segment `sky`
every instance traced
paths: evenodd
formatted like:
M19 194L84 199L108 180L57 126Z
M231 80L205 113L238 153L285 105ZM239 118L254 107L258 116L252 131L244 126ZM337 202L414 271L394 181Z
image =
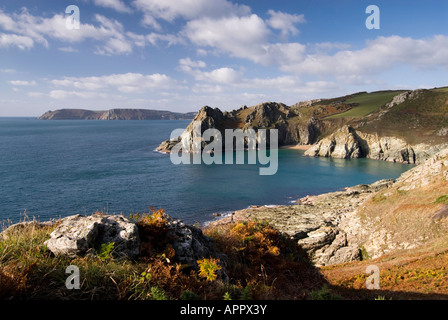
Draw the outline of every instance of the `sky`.
M0 116L38 116L49 110L68 108L103 110L114 108L139 108L187 112L196 111L205 105L228 111L269 101L281 102L290 105L305 100L336 97L361 91L428 88L448 86L448 1L372 0L240 0L52 0L1 0L0 5ZM375 4L377 11L365 10Z

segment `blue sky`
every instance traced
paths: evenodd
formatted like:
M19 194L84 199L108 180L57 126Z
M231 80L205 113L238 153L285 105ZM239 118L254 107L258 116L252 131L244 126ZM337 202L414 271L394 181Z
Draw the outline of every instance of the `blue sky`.
M48 110L63 108L80 108L98 110L113 108L145 108L183 112L196 111L204 105L230 110L267 101L283 102L289 105L305 100L338 96L359 91L428 88L448 85L448 1L360 0L306 0L284 1L247 0L241 1L219 0L105 0L35 1L3 0L0 5L0 116L37 116ZM380 29L367 29L365 23L369 15L365 12L368 5L377 5L380 11ZM71 16L64 11L68 5L77 5L80 15L79 29L67 29L66 22Z

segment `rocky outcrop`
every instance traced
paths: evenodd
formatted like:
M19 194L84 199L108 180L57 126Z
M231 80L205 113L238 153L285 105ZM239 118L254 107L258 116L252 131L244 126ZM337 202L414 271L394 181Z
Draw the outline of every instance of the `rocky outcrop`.
M226 218L210 224L227 223L232 220L234 221L256 219L269 221L281 232L295 240L305 249L313 263L320 266L344 263L361 259L361 250L359 244L354 236L351 224L347 221L346 217L354 212L370 196L375 192L389 187L393 184L394 180L381 180L369 185L360 185L348 188L346 190L314 196L308 196L298 200L296 205L269 207L253 207L235 212L230 218Z
M61 110L49 111L38 118L40 120L188 120L193 119L196 113L195 112L185 113L177 113L168 111L164 111L145 109L112 109L105 111L95 111L79 109L59 109Z
M45 244L52 253L57 256L65 256L71 258L88 255L94 255L98 253L102 245L114 243L112 253L115 258L138 258L141 253L141 245L146 240L139 229L137 221L116 215L109 215L95 214L90 216L75 215L64 218L60 221L51 223L57 225ZM164 213L163 218L166 222L163 238L174 250L174 261L197 269L197 260L212 257L219 258L220 263L223 268L220 274L222 278L226 278L225 273L226 256L215 249L212 240L203 234L201 229L185 224L179 219L175 219ZM5 236L14 229L20 228L23 224L16 224L5 230L0 236ZM37 227L50 225L46 223L37 225Z
M349 126L343 126L331 135L323 139L306 151L304 155L311 156L315 156L341 158L349 159L350 158L358 158L365 157L371 159L402 163L419 164L425 161L442 149L448 147L448 144L445 144L433 146L425 144L411 145L399 138L393 137L382 137L376 134L369 134L358 131Z
M50 234L50 239L45 242L45 244L51 252L57 256L66 256L72 258L79 256L83 256L89 253L94 253L101 249L101 244L109 244L113 243L113 255L120 258L124 257L133 258L138 257L140 242L137 225L128 219L121 216L104 215L94 215L85 217L80 215L75 215L63 219L62 223Z
M166 214L163 215L167 222L166 226L168 230L166 237L169 239L173 239L171 244L175 252L175 260L180 263L186 265L196 268L198 259L214 257L219 259L221 267L224 267L220 272L220 276L225 278L225 268L227 257L215 249L211 239L203 234L202 230L193 226L184 224L180 219L175 219Z
M339 226L346 231L352 242L359 243L370 258L375 258L395 250L407 250L439 241L446 243L446 236L448 228L448 209L446 204L436 202L438 195L444 194L448 183L448 149L444 149L423 163L405 172L386 190L379 190L356 210L347 214Z
M428 185L432 182L434 178L441 176L448 183L448 148L437 153L431 157L426 161L420 165L410 170L403 173L397 180L397 185L400 185L400 190L407 191L417 189L424 187Z
M239 109L228 112L223 112L217 108L212 108L206 105L198 112L193 120L180 136L173 139L162 142L157 150L163 152L169 153L174 146L183 139L190 139L188 145L193 146L194 125L198 123L199 133L200 137L208 129L217 129L221 134L221 143L225 146L225 129L241 129L245 131L249 129L278 129L278 145L303 144L310 144L316 142L320 134L322 125L321 121L314 118L303 118L289 107L281 103L267 102L248 108L245 106ZM207 145L207 141L201 140L201 149Z

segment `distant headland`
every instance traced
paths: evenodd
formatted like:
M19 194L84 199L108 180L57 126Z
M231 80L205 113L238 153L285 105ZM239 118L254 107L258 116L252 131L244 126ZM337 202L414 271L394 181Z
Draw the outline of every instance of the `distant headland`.
M190 120L194 118L197 112L179 113L167 111L144 109L112 109L105 111L96 111L80 109L61 109L53 111L48 111L38 118L40 120Z

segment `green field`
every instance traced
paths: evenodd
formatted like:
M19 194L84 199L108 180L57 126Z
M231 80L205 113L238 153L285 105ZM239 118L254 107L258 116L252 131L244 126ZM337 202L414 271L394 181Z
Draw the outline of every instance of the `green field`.
M448 87L442 87L440 88L432 89L432 91L437 92L447 92L448 94Z
M327 117L327 119L342 118L353 118L362 117L379 110L382 106L391 101L393 97L405 91L378 91L380 92L365 93L359 94L352 98L346 100L344 103L349 104L357 104L356 106L349 110L345 112Z

